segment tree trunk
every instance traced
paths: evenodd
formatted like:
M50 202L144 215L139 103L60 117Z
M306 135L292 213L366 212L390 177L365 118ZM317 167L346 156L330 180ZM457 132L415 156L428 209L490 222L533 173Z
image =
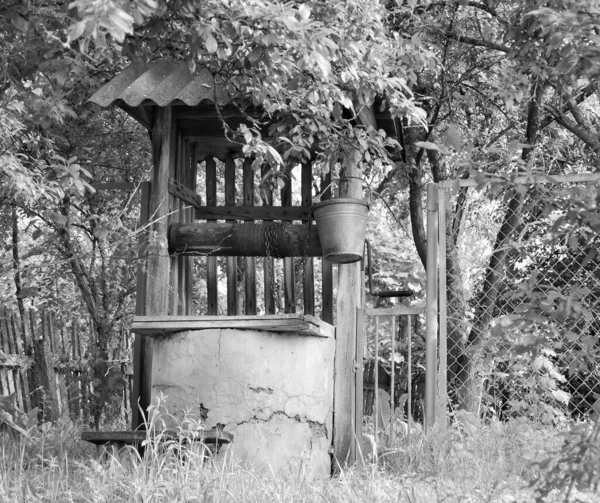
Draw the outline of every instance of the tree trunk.
M521 209L523 204L524 196L521 192L513 190L507 207L501 227L497 235L492 255L487 270L481 295L475 313L475 319L465 347L457 361L458 373L455 378L454 389L458 398L457 407L472 412L479 412L482 388L482 379L480 375L482 354L481 347L489 336L487 332L497 304L499 288L503 279L506 259L511 238L521 221ZM530 158L539 128L539 118L544 89L543 85L534 83L528 109L526 136L526 144L531 146L523 149L522 159L527 162Z

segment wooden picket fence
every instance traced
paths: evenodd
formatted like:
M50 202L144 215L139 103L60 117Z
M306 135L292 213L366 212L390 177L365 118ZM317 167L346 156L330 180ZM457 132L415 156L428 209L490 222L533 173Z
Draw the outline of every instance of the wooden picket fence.
M0 306L0 395L6 396L15 394L17 406L27 412L35 408L40 411L40 419L51 420L66 417L77 420L89 421L94 399L94 384L88 358L95 341L91 321L87 319L59 319L50 311L37 312L32 310L26 310L21 318L19 312ZM127 425L130 417L130 398L132 386L132 375L131 334L122 324L113 338L117 343L112 352L111 367L119 366L125 382L119 397L113 397L121 403L115 416L106 419L112 422L122 421Z

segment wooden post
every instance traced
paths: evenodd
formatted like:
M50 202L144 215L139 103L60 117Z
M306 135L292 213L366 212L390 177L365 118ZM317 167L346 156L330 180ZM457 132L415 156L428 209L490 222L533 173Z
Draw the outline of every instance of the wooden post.
M426 271L427 275L426 282L426 342L425 346L426 358L425 405L425 427L426 431L434 426L436 419L437 350L438 324L438 272L437 268L438 260L438 185L431 182L428 186L427 195L427 250Z
M362 307L361 293L363 281L359 262L348 264L339 264L338 269L336 348L334 367L334 410L333 443L334 451L337 462L341 465L354 462L356 458L355 441L354 437L355 427L356 387L356 366L358 361L356 350L357 308ZM357 165L351 165L346 168L345 174L348 178L340 186L340 197L348 197L362 199L361 170Z
M438 239L439 245L439 259L438 264L439 270L438 274L439 278L438 298L439 314L439 361L438 384L437 395L439 399L438 410L438 418L439 424L444 432L446 428L447 400L447 296L446 273L446 191L442 188L438 188L438 197L439 235Z
M152 130L153 160L154 166L146 214L149 221L149 231L145 237L144 255L146 268L137 276L142 280L143 288L138 296L136 304L136 315L167 315L169 306L170 265L168 250L168 228L170 163L172 162L175 136L174 131L175 125L171 105L157 109ZM139 399L139 405L145 413L151 402L152 376L152 339L136 336L134 366L134 374L136 379L132 401ZM138 411L138 402L132 405L132 424L133 430L143 425L143 419ZM142 201L142 211L144 212L144 201Z

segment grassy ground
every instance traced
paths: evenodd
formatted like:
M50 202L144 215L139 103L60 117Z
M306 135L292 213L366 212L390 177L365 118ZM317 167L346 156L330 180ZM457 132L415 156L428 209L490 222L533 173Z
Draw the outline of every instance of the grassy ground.
M506 423L494 423L465 430L453 428L443 433L434 431L427 436L420 434L413 436L409 445L406 439L399 439L398 446L385 454L378 465L368 464L343 470L333 479L308 482L297 473L274 474L268 470L259 471L246 468L230 460L213 462L196 453L189 453L183 461L175 448L150 448L141 461L133 451L100 459L95 449L78 441L78 429L66 422L36 433L28 442L21 436L0 431L0 501L13 502L261 502L338 502L342 503L383 502L427 503L432 502L520 502L536 501L536 488L527 487L540 473L533 463L542 460L563 443L556 431L523 420ZM600 494L574 492L568 500L600 503ZM560 487L537 501L566 501Z

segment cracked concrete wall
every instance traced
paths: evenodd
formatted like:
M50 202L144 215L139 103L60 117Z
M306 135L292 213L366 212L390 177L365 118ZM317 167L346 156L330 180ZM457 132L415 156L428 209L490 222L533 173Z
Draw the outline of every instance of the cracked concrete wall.
M206 417L206 426L210 428L220 424L234 435L234 443L230 449L234 457L254 466L266 463L276 471L289 468L295 473L303 469L308 478L330 476L331 466L330 448L332 437L334 339L294 334L248 330L215 329L183 332L155 339L154 350L152 389L153 402L162 392L166 397L165 405L170 413L180 416L183 410Z

